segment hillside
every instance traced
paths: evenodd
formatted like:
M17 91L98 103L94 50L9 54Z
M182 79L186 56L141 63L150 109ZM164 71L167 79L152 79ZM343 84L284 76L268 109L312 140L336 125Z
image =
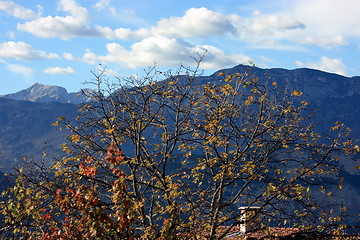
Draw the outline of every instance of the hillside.
M22 157L32 157L35 159L41 159L42 153L45 147L48 153L60 152L59 149L60 144L64 143L67 135L65 131L56 131L52 125L56 120L58 116L64 116L71 118L75 116L77 110L77 106L72 104L54 103L37 103L26 101L20 101L0 98L0 168L8 172L11 167L21 162Z

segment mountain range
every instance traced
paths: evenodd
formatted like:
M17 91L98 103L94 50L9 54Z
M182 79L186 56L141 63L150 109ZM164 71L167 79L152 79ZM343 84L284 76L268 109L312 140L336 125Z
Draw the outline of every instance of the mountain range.
M66 142L67 131L56 131L52 125L60 115L72 119L76 118L78 104L91 100L84 95L82 91L75 93L68 93L63 87L35 84L28 88L16 93L8 94L0 97L0 170L7 173L15 166L21 163L23 156L41 160L44 148L49 156L61 154L59 145ZM291 70L277 68L263 69L251 66L239 65L232 68L220 70L209 76L201 76L196 79L197 85L219 80L218 72L222 72L226 74L243 73L247 72L261 79L268 79L286 87L290 90L294 89L302 92L304 100L308 101L316 111L314 119L318 124L320 131L331 128L336 120L342 122L352 129L352 138L360 139L360 76L347 77L331 73L306 68ZM341 162L341 168L348 182L345 186L347 198L352 200L356 205L360 200L360 171L354 167L359 163L344 158ZM92 90L86 88L85 92Z

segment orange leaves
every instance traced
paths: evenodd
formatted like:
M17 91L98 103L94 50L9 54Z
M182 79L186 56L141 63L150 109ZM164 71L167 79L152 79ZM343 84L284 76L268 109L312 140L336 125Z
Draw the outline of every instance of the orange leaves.
M59 197L61 195L62 189L57 189L56 192L56 196Z
M105 133L110 134L111 134L116 130L112 128L111 129L107 129L106 128Z
M253 96L248 96L248 98L245 102L246 107L247 106L251 104L252 102L253 104L254 98Z
M81 172L82 171L86 176L91 177L95 177L97 173L97 171L96 167L92 166L89 166L85 165L83 162L79 164L79 168Z
M294 90L292 93L293 96L301 96L302 94L303 93L297 90Z
M70 135L69 137L71 141L71 142L76 143L80 141L81 137L77 134L72 134L74 135Z
M342 122L336 121L335 124L336 125L330 128L331 131L337 130L341 129L339 128L345 125L341 123Z
M113 164L118 165L122 162L125 158L122 152L119 148L117 148L114 142L111 142L110 146L107 151L107 156L105 158L106 161Z
M47 212L42 215L42 220L45 220L46 221L51 219L52 217L52 216L50 212Z

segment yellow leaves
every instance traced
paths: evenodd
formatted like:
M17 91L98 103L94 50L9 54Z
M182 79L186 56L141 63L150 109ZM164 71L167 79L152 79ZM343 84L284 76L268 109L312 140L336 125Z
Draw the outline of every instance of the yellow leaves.
M55 121L52 125L52 126L56 126L55 127L59 125L60 123L60 121Z
M290 106L285 108L282 110L283 115L284 114L286 114L291 112L292 111L292 107Z
M208 136L207 135L206 140L204 143L203 141L203 145L207 145L210 144L210 145L214 143L217 143L221 141L221 138L219 136L211 135L212 136Z
M62 151L66 153L71 153L71 151L69 147L65 144L62 144L61 147L62 147Z
M302 94L303 93L297 90L294 90L292 93L293 96L301 96Z
M276 192L278 191L278 187L273 184L275 183L270 182L266 188L265 192L263 194L266 196L270 196Z
M301 101L301 103L303 106L307 106L308 104L308 102L306 101Z
M81 137L77 134L72 134L74 135L70 135L69 137L71 141L71 142L76 143L80 141Z
M221 89L225 96L229 96L230 94L234 93L235 90L234 87L229 84L228 84L221 86Z
M360 152L360 149L358 145L354 145L353 148L355 152Z
M252 102L253 104L254 98L251 94L251 96L248 96L248 98L245 102L246 107L247 106L251 104Z
M219 76L223 76L225 74L222 72L220 72L216 75Z
M213 179L215 182L216 182L222 179L224 175L224 174L225 173L221 172L217 174L216 174Z
M330 130L332 131L340 129L341 126L342 128L343 124L341 122L337 121L335 122L335 126L331 127Z
M234 76L233 75L229 75L223 80L226 82L231 82Z
M77 111L82 112L87 109L90 109L91 107L91 105L89 104L85 104Z
M105 133L110 134L111 134L116 130L112 128L109 129L107 129L106 128Z

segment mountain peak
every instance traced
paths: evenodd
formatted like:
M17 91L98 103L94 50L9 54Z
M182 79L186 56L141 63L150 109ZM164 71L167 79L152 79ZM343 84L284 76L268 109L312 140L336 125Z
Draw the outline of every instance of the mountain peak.
M87 97L80 92L72 93L68 93L66 89L62 87L50 85L46 85L38 83L36 83L28 88L15 93L5 95L2 97L17 100L36 102L50 102L71 103L76 104L88 101ZM80 97L76 97L79 95L80 93Z

